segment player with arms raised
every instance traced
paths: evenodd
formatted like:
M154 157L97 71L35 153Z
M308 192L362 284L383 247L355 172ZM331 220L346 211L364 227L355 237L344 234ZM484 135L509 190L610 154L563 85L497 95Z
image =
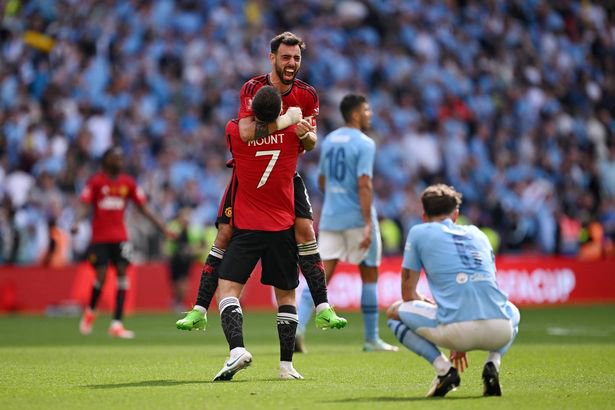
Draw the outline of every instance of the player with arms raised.
M126 273L131 251L124 220L125 208L131 200L140 212L169 237L174 237L174 233L167 231L163 222L147 207L145 194L132 177L122 172L123 153L120 147L110 147L102 156L102 169L90 178L80 195L81 205L70 232L77 233L79 221L84 218L90 206L94 209L92 220L92 237L87 256L96 273L96 279L93 285L89 304L86 308L80 322L80 332L85 335L90 334L96 317L95 311L110 262L115 266L117 273L117 285L116 302L113 320L109 329L109 334L114 337L130 339L134 337L134 332L125 329L122 323L125 295L129 285Z
M292 362L297 324L295 289L298 284L297 255L294 231L295 211L295 200L293 179L299 153L304 150L297 135L304 135L308 128L303 123L258 139L245 138L240 135L238 122L234 120L228 123L226 128L227 142L235 160L235 167L231 188L234 210L232 217L233 233L228 249L219 269L218 301L222 327L229 346L230 356L213 380L231 380L236 372L250 365L253 356L245 349L243 338L243 316L239 300L242 289L260 258L262 267L261 282L274 287L278 307L277 320L280 348L280 377L284 379L300 379L304 378L293 368ZM270 85L259 88L253 100L253 108L258 118L271 121L280 113L281 101L279 91Z
M269 59L272 69L270 73L254 77L246 82L241 89L238 127L241 138L246 141L257 140L297 123L304 133L299 136L301 144L309 152L317 142L315 121L319 108L318 96L314 88L295 77L301 65L301 54L305 47L304 43L300 38L289 32L285 32L271 39ZM320 328L343 328L346 324L346 320L338 316L328 302L325 276L312 224L313 216L306 188L299 174L295 173L293 182L295 195L295 234L298 251L299 264L310 290L316 309L316 325ZM233 213L233 206L231 192L229 184L220 204L217 222L218 232L214 243L203 268L196 303L192 311L184 318L176 322L177 328L185 330L204 329L207 321L206 313L218 285L218 276L217 271L229 242L233 231L230 221ZM263 121L255 118L252 105L253 98L259 89L267 85L275 87L282 94L283 115L271 121Z

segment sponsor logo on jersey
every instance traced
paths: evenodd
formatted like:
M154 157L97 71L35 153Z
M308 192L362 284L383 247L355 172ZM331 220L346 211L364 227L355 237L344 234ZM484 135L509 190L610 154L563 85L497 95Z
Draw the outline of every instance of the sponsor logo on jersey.
M105 210L122 210L125 206L125 201L122 197L108 196L101 199L98 203L98 208Z
M226 209L225 207L224 213L226 217L231 218L232 216L232 207L227 207Z
M468 283L468 275L465 273L458 273L456 277L456 282L460 284L465 284L467 281Z

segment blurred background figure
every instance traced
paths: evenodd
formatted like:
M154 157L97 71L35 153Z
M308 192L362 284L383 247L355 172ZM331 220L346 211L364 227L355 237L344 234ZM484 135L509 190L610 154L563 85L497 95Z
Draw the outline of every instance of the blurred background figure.
M110 265L114 266L117 280L116 299L112 322L108 331L109 336L127 339L134 339L134 332L125 328L123 322L126 294L130 286L127 271L129 265L133 262L132 253L132 245L128 238L125 222L125 210L130 203L156 228L170 238L175 238L175 234L168 230L164 222L151 210L144 192L133 177L124 172L124 153L120 147L111 146L102 153L100 164L100 171L90 178L80 194L80 202L70 232L75 235L79 232L80 223L91 210L91 225L92 237L87 253L87 258L95 272L95 278L92 284L90 300L83 313L79 326L80 334L91 335L97 315L97 308Z
M202 262L207 254L207 244L205 238L205 231L200 226L191 223L193 211L191 207L183 207L179 211L176 217L169 223L168 229L176 234L176 238L167 240L165 249L168 256L168 266L170 277L172 292L172 307L178 314L186 310L186 298L189 285L188 278L192 265L197 261Z
M46 267L55 268L60 268L66 266L70 260L69 257L70 253L70 239L69 234L57 226L56 219L49 219L48 228L49 242L48 247L41 261L41 264Z

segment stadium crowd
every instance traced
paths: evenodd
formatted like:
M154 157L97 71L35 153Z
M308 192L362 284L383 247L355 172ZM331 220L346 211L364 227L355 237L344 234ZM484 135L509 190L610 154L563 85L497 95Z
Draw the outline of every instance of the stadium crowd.
M374 186L387 251L399 254L408 229L421 220L420 193L428 184L441 181L454 186L464 197L462 212L473 224L485 227L501 252L530 252L582 255L586 242L597 246L596 255L606 253L615 237L615 10L589 1L493 0L486 1L372 0L208 0L59 0L3 0L0 34L0 199L1 263L37 263L43 260L51 236L71 249L69 258L78 258L86 248L90 235L86 228L71 240L67 233L73 218L78 192L98 166L99 156L113 143L120 145L129 159L127 169L148 193L152 209L170 221L182 207L193 207L193 225L211 226L230 173L224 165L228 155L223 134L225 122L237 115L239 88L248 77L270 71L266 54L271 37L288 29L303 37L307 44L299 77L315 87L320 96L319 138L342 124L337 105L348 91L366 93L374 111L372 136L378 144ZM159 233L135 213L128 218L131 236L143 259L160 257ZM318 152L303 155L300 166L318 216L322 197L316 186Z

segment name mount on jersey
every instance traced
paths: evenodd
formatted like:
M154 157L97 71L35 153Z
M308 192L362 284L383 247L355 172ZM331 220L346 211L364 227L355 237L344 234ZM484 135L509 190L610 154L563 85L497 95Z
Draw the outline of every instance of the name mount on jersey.
M248 141L248 146L259 146L277 144L283 144L283 140L284 134L278 133L280 134L272 134L265 137L254 140Z

